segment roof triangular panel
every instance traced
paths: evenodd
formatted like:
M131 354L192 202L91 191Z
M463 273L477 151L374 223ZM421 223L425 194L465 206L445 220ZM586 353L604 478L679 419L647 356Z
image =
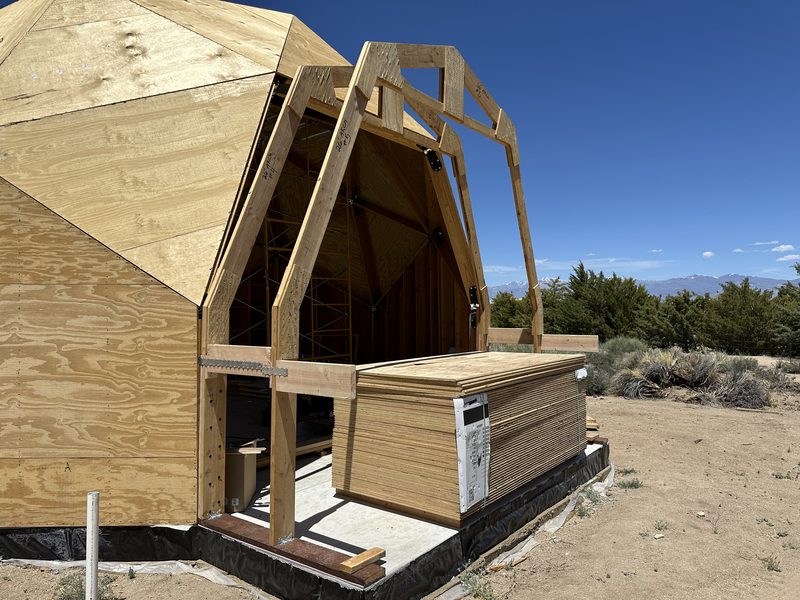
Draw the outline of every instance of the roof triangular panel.
M37 284L66 284L99 283L159 285L155 280L18 189L0 177L0 238L5 242L0 247L0 283Z
M0 67L0 125L17 122L227 81L267 73L267 68L149 11L142 15L29 32Z
M85 232L198 305L202 299L270 91L272 74L224 83L0 127L0 175Z
M31 31L36 31L59 27L75 25L147 14L148 10L128 0L53 0L52 4L37 22Z
M24 36L35 24L39 18L47 9L53 0L20 0L0 10L0 65L5 60Z
M294 77L299 66L304 65L339 66L347 66L351 64L295 16L289 31L281 58L277 69L280 74L290 77Z
M215 0L136 0L140 5L261 64L271 70L276 70L292 19L292 15Z

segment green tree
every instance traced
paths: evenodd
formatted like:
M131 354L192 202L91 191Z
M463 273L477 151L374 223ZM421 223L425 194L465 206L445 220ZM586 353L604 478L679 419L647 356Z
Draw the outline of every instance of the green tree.
M706 309L711 297L707 294L702 296L684 289L680 294L668 295L664 300L660 300L646 306L640 317L638 337L647 340L651 345L663 347L680 346L685 352L697 349L701 345L697 335L702 326Z
M559 334L563 333L562 324L563 301L567 296L569 292L567 283L562 281L559 276L555 280L551 281L541 289L541 297L542 295L544 333L549 334Z
M516 299L512 293L508 292L498 292L492 302L491 313L491 326L503 328L529 328L531 325L531 311L530 304L527 294L525 299ZM527 321L525 317L525 303L527 303Z
M772 290L761 291L750 287L749 278L745 278L740 286L730 282L722 284L723 291L719 295L708 302L699 337L700 341L705 345L731 353L740 354L759 354L768 352L773 348L772 336L776 311L776 306L772 301Z
M778 355L793 357L800 355L800 287L788 281L778 289L774 302L776 306L775 325L773 333L775 346L774 350ZM800 276L800 263L796 263L794 267Z

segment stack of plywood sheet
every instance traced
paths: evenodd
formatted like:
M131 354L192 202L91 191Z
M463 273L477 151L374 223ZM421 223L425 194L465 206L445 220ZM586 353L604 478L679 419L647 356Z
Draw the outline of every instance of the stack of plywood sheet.
M584 381L576 375L584 366L584 355L493 353L478 352L464 354L359 366L356 399L335 401L336 423L333 442L333 484L337 492L458 528L463 519L586 449L586 423ZM488 403L480 408L478 418L486 426L488 469L484 468L488 492L464 510L460 501L459 456L457 449L457 420L454 400L484 393Z

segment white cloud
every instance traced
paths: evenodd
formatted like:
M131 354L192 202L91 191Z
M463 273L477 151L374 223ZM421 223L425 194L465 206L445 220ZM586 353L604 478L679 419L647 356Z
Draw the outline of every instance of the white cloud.
M714 252L707 251L702 254L703 258L710 258L716 255L715 254Z
M484 267L484 273L507 273L524 272L524 266L513 267L509 266L493 265L488 265ZM536 262L539 263L538 259Z
M613 268L617 272L639 271L660 268L673 261L645 260L635 260L624 258L591 258L582 261L585 267L596 271ZM543 271L565 271L570 270L580 262L576 259L572 261L548 261L542 268Z
M775 259L778 261L789 261L800 260L800 254L791 254L793 255L788 255Z
M775 241L765 242L758 242L750 244L751 245L772 245L779 244L780 242L776 240Z
M745 251L739 248L733 250L734 253L744 253Z
M651 249L653 250L649 250L648 253L661 253L662 251L662 249Z
M773 248L769 251L778 252L784 252L791 251L795 250L795 247L789 244L785 244L787 245L781 245Z
M595 253L588 253L587 256L595 256Z
M535 259L535 263L536 265L540 265L545 263L548 262L549 259Z

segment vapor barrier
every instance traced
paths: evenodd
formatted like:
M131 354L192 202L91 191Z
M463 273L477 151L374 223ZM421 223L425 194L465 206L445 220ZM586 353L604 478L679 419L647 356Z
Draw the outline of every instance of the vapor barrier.
M607 444L588 454L582 454L552 470L521 489L493 503L482 512L472 516L457 534L393 574L363 589L268 552L199 526L188 528L156 527L100 527L100 558L107 562L135 562L189 560L202 560L267 592L286 600L316 599L357 600L411 600L423 597L446 583L479 557L549 508L570 495L574 490L609 465L609 448ZM74 561L85 559L85 530L81 528L33 528L29 529L0 529L0 555L4 558Z

